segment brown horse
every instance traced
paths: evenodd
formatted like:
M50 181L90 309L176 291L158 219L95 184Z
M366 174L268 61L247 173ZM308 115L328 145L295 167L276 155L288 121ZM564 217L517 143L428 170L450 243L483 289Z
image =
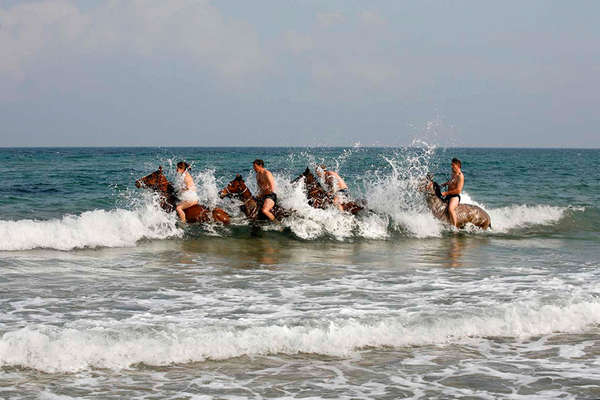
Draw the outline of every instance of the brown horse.
M428 175L425 184L418 189L425 193L427 204L435 217L444 222L451 223L447 211L447 204L441 195L440 185L433 181L432 176ZM468 222L482 229L486 229L491 228L491 219L488 213L480 207L475 205L461 203L455 208L458 228L463 228Z
M221 198L232 196L237 198L243 202L243 204L240 208L248 218L255 221L258 220L269 220L262 212L262 199L256 199L252 194L246 185L241 175L237 174L234 180L231 181L220 193ZM283 218L289 216L289 213L281 207L276 204L271 211L279 222Z
M333 204L333 198L322 186L308 167L307 167L302 174L292 181L292 183L296 182L302 179L305 185L308 202L312 207L323 209ZM345 211L355 215L360 211L364 209L364 201L350 201L342 203L342 206Z
M161 165L158 170L144 177L137 180L135 184L137 188L146 187L152 189L160 194L160 205L165 211L170 212L174 211L178 201L174 187L168 180L163 173ZM207 206L197 204L184 210L187 222L192 223L201 222L199 223L219 222L225 224L230 224L230 216L223 210L219 208L215 208L211 211Z

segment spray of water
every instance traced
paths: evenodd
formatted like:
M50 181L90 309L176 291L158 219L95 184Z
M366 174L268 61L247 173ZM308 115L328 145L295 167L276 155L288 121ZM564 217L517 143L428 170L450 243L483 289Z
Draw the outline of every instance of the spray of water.
M276 174L277 191L281 206L294 212L282 224L297 237L306 240L328 239L339 240L372 239L392 239L400 237L415 237L419 238L440 236L450 228L434 218L417 188L426 174L437 169L435 158L436 147L415 139L412 145L381 156L384 166L365 170L350 188L354 199L365 199L368 210L355 217L331 207L326 209L315 209L308 204L303 182L291 183L299 171ZM157 194L129 187L118 194L115 211L96 210L47 221L22 220L16 221L0 221L0 236L6 239L0 245L0 250L24 250L36 248L51 248L65 250L89 247L133 246L141 239L164 239L183 236L184 231L176 226L176 214L167 214L160 208ZM470 229L473 234L505 233L535 225L553 224L562 218L567 208L541 205L534 206L514 205L490 210L464 192L462 201L481 206L492 216L493 233ZM247 225L248 221L239 209L240 202L232 199L221 200L218 194L228 181L225 177L217 178L214 169L194 170L193 174L201 203L211 207L220 206L233 216L233 225ZM337 156L317 157L307 151L290 154L291 159L297 157L314 169L317 164L326 163L342 173L353 154L363 150L359 147L341 151ZM169 179L173 180L175 162L170 158L165 160L158 160L146 166L148 171L154 171L160 164ZM226 236L231 231L208 225L196 233ZM255 173L251 170L244 178L252 193L257 193Z

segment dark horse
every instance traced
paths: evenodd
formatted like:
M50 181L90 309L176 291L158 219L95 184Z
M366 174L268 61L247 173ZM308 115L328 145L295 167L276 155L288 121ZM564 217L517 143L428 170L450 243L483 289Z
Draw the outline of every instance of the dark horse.
M174 187L167 179L163 173L161 165L158 170L142 178L138 179L135 183L136 187L146 187L152 189L160 194L160 204L163 209L168 212L174 211L178 201ZM230 216L223 210L219 208L215 208L211 211L207 206L197 204L184 210L187 222L192 223L201 222L199 223L219 222L225 224L230 224Z
M308 202L311 207L323 209L333 204L333 198L322 186L308 167L307 167L302 174L292 181L292 184L302 179L305 185ZM364 209L364 201L350 201L342 203L342 206L345 211L355 215L360 211Z
M419 189L425 193L427 204L430 209L436 218L447 223L451 223L447 212L447 204L441 194L440 186L434 181L432 176L428 174L425 184ZM484 210L476 205L461 203L455 208L458 228L463 228L468 222L482 229L486 229L491 228L491 219L488 213Z
M243 202L243 204L240 208L249 219L254 220L269 220L261 211L263 201L252 196L252 194L246 185L241 175L237 174L235 178L220 192L220 197L222 198L230 196L234 196ZM276 204L271 211L277 220L279 221L283 218L289 216L289 213L281 207Z

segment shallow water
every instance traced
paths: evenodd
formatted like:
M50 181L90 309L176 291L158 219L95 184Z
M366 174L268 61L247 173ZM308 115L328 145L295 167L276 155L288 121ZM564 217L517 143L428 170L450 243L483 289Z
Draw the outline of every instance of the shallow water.
M150 196L133 188L133 179L151 171L155 161L169 165L163 149L65 149L70 158L62 165L45 151L1 150L13 163L27 160L37 166L29 183L65 179L61 193L20 196L23 178L3 164L4 173L12 176L1 204L0 299L0 397L14 399L127 398L492 398L600 398L600 293L598 209L592 201L598 193L598 151L585 152L588 161L578 163L576 150L456 150L468 163L466 199L482 205L490 213L495 230L455 232L431 219L416 193L410 193L411 183L425 169L445 171L440 165L450 153L422 148L415 162L415 150L270 149L283 200L296 206L300 214L276 229L252 229L236 214L234 227L177 227L174 216L161 213ZM332 210L303 209L301 192L285 183L297 172L286 163L305 163L308 158L331 163L342 158L340 169L356 195L366 197L376 213L355 219ZM219 171L195 170L201 197L236 213L234 202L218 202L213 196L235 171ZM501 195L472 181L503 185L499 160L509 157L515 170L528 157L529 168ZM209 153L215 167L232 159L242 167L242 156L252 161L260 149L240 149ZM570 159L573 171L561 178L546 159ZM98 167L113 158L122 169L103 179ZM547 193L548 173L565 193L553 197ZM28 220L27 204L38 207L37 220ZM84 172L72 163L95 165ZM362 177L358 166L373 164Z

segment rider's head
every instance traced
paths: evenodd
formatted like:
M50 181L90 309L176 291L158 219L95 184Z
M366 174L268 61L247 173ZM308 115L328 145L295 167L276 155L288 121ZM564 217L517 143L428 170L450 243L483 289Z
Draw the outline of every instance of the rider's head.
M316 171L317 175L322 176L327 169L326 165L324 164L319 164L321 165L317 165Z
M264 161L260 159L255 159L253 163L253 170L254 168L255 172L259 172L260 170L264 169Z
M458 172L461 168L461 162L459 159L455 158L453 158L451 162L451 164L453 171Z
M188 170L190 169L190 165L187 163L183 161L181 161L177 163L177 172L179 173L183 173Z

